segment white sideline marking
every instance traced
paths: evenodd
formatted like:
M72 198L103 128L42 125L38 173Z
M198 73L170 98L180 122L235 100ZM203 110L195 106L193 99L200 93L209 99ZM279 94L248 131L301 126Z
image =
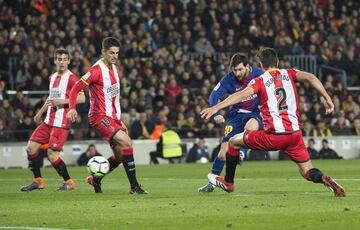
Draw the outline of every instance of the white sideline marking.
M12 229L29 230L66 230L68 229L60 228L51 228L37 227L21 226L0 226L0 229Z

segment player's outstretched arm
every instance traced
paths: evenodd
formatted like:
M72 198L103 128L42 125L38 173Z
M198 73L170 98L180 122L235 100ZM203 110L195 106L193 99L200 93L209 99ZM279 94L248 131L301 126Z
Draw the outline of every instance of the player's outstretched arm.
M227 97L226 99L212 107L202 110L200 114L201 114L201 117L205 119L209 119L211 116L217 112L222 109L241 102L241 101L254 94L254 89L250 87L246 87L244 90L237 92Z
M303 82L307 81L308 82L322 95L325 100L324 101L324 105L326 112L326 114L331 114L334 110L334 105L331 99L323 85L317 77L311 73L306 72L302 71L298 71L296 74L296 79L299 81Z
M72 88L69 97L69 106L70 110L68 112L66 116L71 122L75 122L77 118L76 104L79 92L84 89L87 85L85 82L80 79L81 80L78 80ZM85 100L85 95L84 98Z

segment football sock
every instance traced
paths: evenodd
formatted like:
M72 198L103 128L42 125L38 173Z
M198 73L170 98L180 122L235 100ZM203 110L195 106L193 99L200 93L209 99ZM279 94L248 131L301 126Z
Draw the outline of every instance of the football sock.
M240 148L240 153L241 151L244 155L244 158L246 158L248 150L248 148Z
M52 163L52 165L55 169L59 175L63 177L64 181L66 181L70 179L69 172L68 174L67 168L65 164L60 157L56 160L56 161Z
M119 166L120 163L122 163L117 160L115 155L112 155L112 156L108 158L109 165L110 165L109 170L108 174L109 173Z
M28 158L29 166L30 170L33 172L34 178L42 177L41 176L41 172L40 170L41 162L43 159L38 153L37 154L31 155L28 154Z
M323 183L322 180L323 173L318 169L317 168L313 168L309 170L305 173L304 178L315 183Z
M134 188L139 185L138 184L136 177L135 163L133 155L133 148L131 147L127 148L125 148L121 149L121 153L123 158L123 165L125 169L127 176L131 186L131 188Z
M222 160L218 157L220 156L217 156L214 161L212 168L212 173L218 175L220 175L223 169L225 164L225 160Z
M226 155L226 170L225 181L230 183L234 183L234 179L236 167L238 163L239 159L239 149L234 149L230 144L228 148L228 152Z

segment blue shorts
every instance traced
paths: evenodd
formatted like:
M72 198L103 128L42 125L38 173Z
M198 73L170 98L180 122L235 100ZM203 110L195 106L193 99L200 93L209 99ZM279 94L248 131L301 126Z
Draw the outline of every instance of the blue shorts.
M224 137L223 136L222 142L228 142L230 138L237 134L244 132L244 128L247 122L252 118L256 119L258 121L259 127L260 129L262 126L262 120L260 116L259 112L254 112L250 113L238 113L234 116L231 116L228 120L225 128Z

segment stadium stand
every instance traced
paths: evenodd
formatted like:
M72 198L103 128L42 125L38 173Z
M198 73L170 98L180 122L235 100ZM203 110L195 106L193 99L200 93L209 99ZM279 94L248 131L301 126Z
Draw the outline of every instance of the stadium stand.
M139 119L141 113L154 128L165 123L179 130L183 137L210 136L219 136L222 128L201 120L199 113L207 104L209 93L222 76L228 71L228 59L231 54L239 51L248 55L255 66L254 54L260 46L270 46L275 48L281 56L281 67L296 67L313 72L319 76L334 99L337 113L330 117L324 117L320 98L306 85L302 85L299 92L304 129L307 136L360 135L360 78L359 74L360 56L360 2L355 0L342 1L338 0L284 1L250 0L246 1L200 0L147 0L133 1L129 0L91 1L74 0L68 1L26 0L0 1L0 106L0 141L26 141L35 125L30 120L43 103L48 84L48 76L53 71L52 58L55 49L62 46L69 50L72 56L71 70L80 77L99 58L102 38L111 35L120 39L122 46L119 66L122 72L121 88L123 119L129 128ZM88 102L80 108L81 116L73 127L71 138L75 140L84 139L97 139L96 134L87 125Z

